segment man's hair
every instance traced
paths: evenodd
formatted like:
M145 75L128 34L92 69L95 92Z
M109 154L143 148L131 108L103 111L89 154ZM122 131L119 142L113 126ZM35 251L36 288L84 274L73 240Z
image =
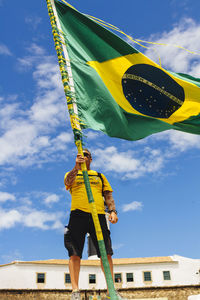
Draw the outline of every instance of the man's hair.
M90 158L91 156L92 158L91 153L86 147L85 149L84 147L83 152L85 151L86 153L86 151L90 154Z

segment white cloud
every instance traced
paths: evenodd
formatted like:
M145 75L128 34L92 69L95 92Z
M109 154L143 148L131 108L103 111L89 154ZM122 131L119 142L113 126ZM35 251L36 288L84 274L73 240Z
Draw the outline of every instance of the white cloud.
M186 51L174 46L175 45L180 46L192 51L196 52L200 54L200 42L199 38L200 32L200 25L191 19L184 19L169 32L165 32L159 35L152 35L149 40L154 42L168 44L168 46L150 46L151 48L144 53L153 60L158 62L158 57L152 49L152 48L156 49L160 56L163 67L175 72L189 73L191 75L199 77L200 71L200 56L196 54L192 54Z
M112 246L113 250L117 250L125 246L123 243L118 243L120 244L113 244L113 248Z
M143 206L143 205L142 203L137 201L134 201L128 204L124 204L122 208L123 213L124 212L137 210L141 210Z
M191 149L200 149L200 136L192 134L174 130L170 130L168 131L162 132L157 134L152 137L155 141L163 140L169 143L170 147L170 151L176 151L177 154L177 151L183 152L188 150Z
M8 211L6 211L2 209L0 209L0 230L4 229L8 229L15 226L15 224L16 224L22 221L22 214L18 211L16 209L12 209Z
M60 200L58 195L54 194L51 194L47 196L44 200L45 204L49 205L50 204L55 203L60 201L58 200Z
M34 43L32 43L26 49L26 50L29 54L22 57L20 57L17 59L17 63L16 65L17 71L22 72L30 71L32 68L36 68L37 70L37 67L42 68L43 63L44 65L49 64L49 66L57 66L56 62L55 57L52 56L52 57L47 54L44 48ZM51 71L51 69L48 70Z
M42 211L32 210L34 211L29 211L25 214L23 216L23 221L22 223L27 227L32 227L41 229L45 230L49 229L54 228L55 225L55 223L58 230L58 223L59 215L58 215L55 213L50 213ZM59 224L61 224L60 221Z
M5 45L1 43L0 44L0 55L6 55L11 56L12 54L8 47Z
M54 230L63 230L63 225L61 221L59 220L55 220L53 224L52 225L51 229Z
M118 173L131 171L133 172L138 168L140 164L139 160L134 158L131 156L131 152L123 152L119 153L116 147L112 146L104 149L97 149L95 152L95 156L96 158L94 162L95 167L99 167L103 165L104 169L105 167L107 171L114 171Z
M32 54L34 54L34 56L42 56L46 53L45 52L44 48L43 48L38 45L34 43L32 43L29 48L26 49Z
M6 175L4 172L0 172L0 188L5 186L6 184L6 177L5 179Z
M62 213L58 212L53 213L34 209L25 207L20 207L18 208L9 210L1 209L0 210L0 230L7 229L11 228L17 225L21 225L26 227L42 229L43 230L53 229L52 230L58 229L62 229L63 227L61 220L62 216Z
M60 211L51 210L50 208L52 204L59 202L60 196L54 193L50 193L38 191L32 191L24 194L21 197L18 193L17 202L15 197L12 193L0 192L0 204L1 202L0 211L0 231L5 229L9 229L15 226L22 226L31 228L35 228L43 230L48 230L46 229L55 230L59 230L63 229L62 220L64 213ZM42 205L47 205L48 209L39 209L33 206L39 203ZM9 207L5 202L7 201L16 201L11 205L9 202Z
M27 56L29 57L18 58L18 63L17 67L18 71L22 71L29 70L32 66L34 62L35 58L34 60L34 57Z
M27 16L25 19L25 23L29 25L31 25L31 26L35 31L40 23L41 23L42 19L41 17L35 16Z
M20 154L23 155L30 150L28 150L28 149L31 142L36 136L36 131L34 126L25 122L21 122L18 124L16 124L16 126L7 131L0 139L1 150L0 155L0 162L5 161L6 157L8 157L8 159L12 158L12 157Z
M6 192L0 192L0 202L12 201L16 201L14 200L16 199L14 195Z
M10 262L18 260L22 260L23 258L22 254L20 253L18 249L17 249L13 251L10 251L7 253L3 255L1 255L1 261L6 264L6 263L10 263Z
M116 147L112 146L113 147L108 147L104 149L98 149L94 151L95 156L94 160L93 165L96 169L101 167L101 170L105 170L107 172L112 172L120 174L120 179L125 179L138 178L145 175L149 173L158 173L162 168L164 164L164 157L158 148L157 150L153 149L147 147L140 151L139 159L137 153L130 150L123 152L119 152Z
M102 135L102 133L101 132L93 131L89 130L86 134L86 138L89 140L93 140L96 139Z
M57 63L54 63L54 58L44 55L44 49L33 43L30 47L29 52L34 52L34 55L30 55L23 61L19 61L19 65L29 65L33 70L33 77L36 84L36 88L34 100L32 104L29 108L22 107L19 97L15 103L7 103L1 102L0 113L0 123L1 127L0 146L1 150L0 155L0 164L3 165L28 166L36 164L40 165L45 162L62 159L68 160L65 154L69 143L73 142L73 137L71 132L65 132L60 129L66 127L66 120L69 119L65 102L66 102Z
M73 136L72 132L68 133L64 132L62 133L56 137L56 141L54 142L58 141L56 142L66 142L66 143L68 142L72 142L73 140Z
M198 135L191 134L187 133L183 133L178 131L171 131L169 134L169 141L173 148L178 150L185 151L189 149L194 148L200 149L200 136Z

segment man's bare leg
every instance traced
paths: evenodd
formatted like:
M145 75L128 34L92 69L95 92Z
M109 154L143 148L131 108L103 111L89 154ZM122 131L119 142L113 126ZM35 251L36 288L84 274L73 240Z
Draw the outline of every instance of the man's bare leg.
M79 288L78 283L79 279L80 267L80 257L78 256L71 256L69 262L69 269L71 280L72 288L73 292L74 290L78 290Z

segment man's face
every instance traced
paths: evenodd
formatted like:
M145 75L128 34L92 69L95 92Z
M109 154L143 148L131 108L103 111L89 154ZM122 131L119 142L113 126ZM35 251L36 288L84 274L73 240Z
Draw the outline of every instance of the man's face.
M89 167L92 160L91 154L87 151L85 149L83 152L86 164L87 167Z

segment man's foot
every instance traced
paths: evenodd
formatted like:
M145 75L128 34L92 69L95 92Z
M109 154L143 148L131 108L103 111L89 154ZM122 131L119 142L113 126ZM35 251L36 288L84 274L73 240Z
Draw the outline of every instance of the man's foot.
M71 296L71 300L81 300L81 295L79 290L74 290L76 291L73 291Z
M123 297L118 293L120 292L116 291L117 299L120 300L126 300L128 299ZM106 296L105 300L111 300L111 298L109 294L106 294Z

